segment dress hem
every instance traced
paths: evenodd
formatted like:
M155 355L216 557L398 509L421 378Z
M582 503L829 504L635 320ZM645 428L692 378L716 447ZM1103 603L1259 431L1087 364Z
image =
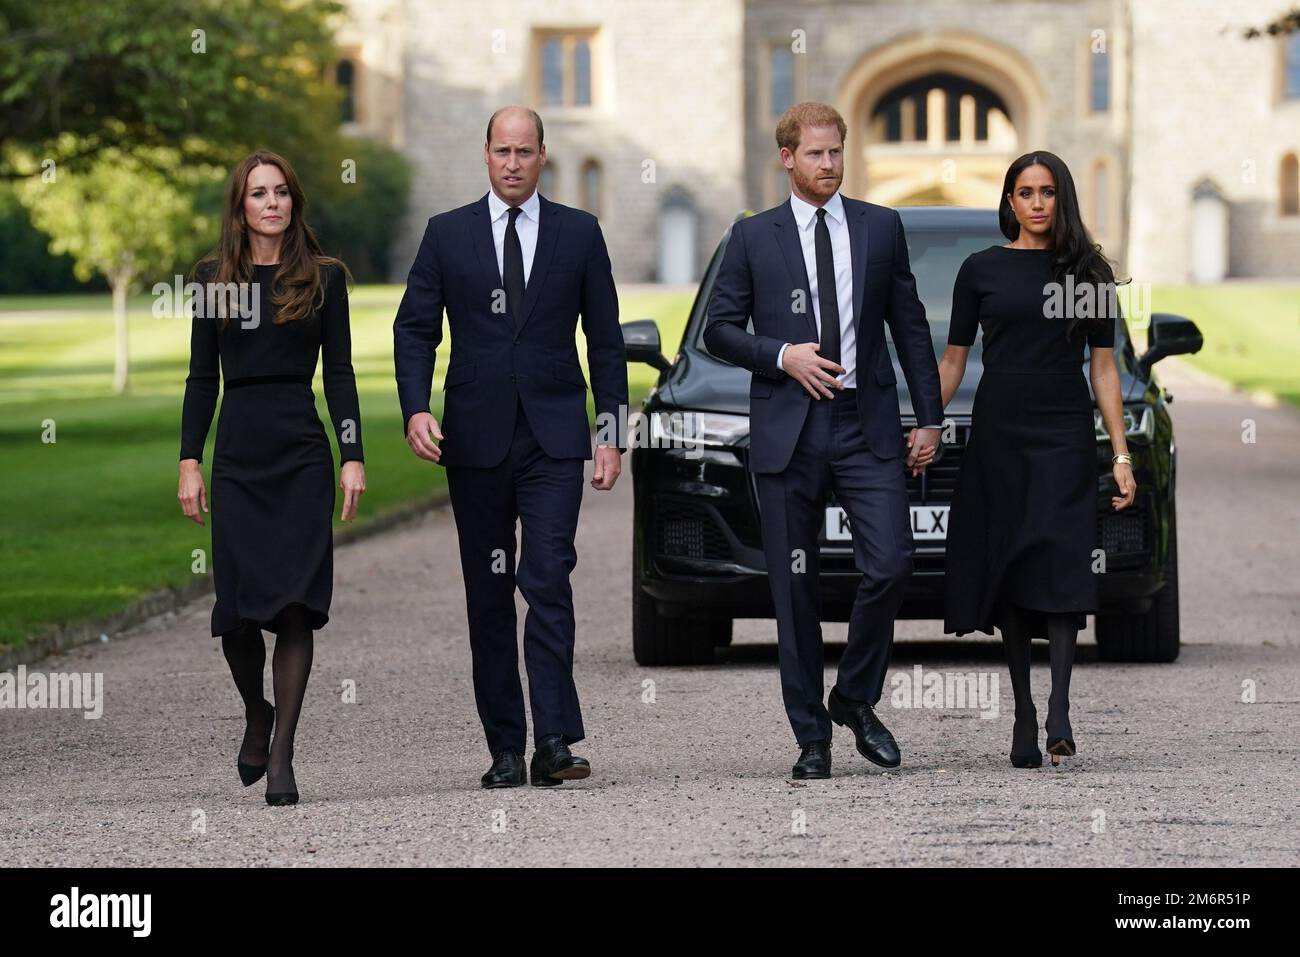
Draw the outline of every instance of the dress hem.
M236 616L236 622L229 627L217 629L215 608L211 627L212 637L219 637L226 633L252 625L263 631L273 631L275 622L286 609L294 605L301 606L306 612L311 631L321 630L328 622L330 617L327 611L302 601L290 601L281 606L278 610L267 618L255 618L243 615Z

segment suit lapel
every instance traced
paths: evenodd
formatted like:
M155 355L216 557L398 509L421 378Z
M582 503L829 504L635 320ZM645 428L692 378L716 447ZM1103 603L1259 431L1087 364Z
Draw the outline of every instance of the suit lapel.
M798 229L798 224L788 200L782 205L780 214L773 220L777 241L784 256L791 280L800 284L805 296L805 306L804 315L811 339L806 341L819 341L809 282Z
M473 244L482 272L493 290L502 289L504 284L497 262L490 211L486 194L474 207L473 236Z
M850 235L852 280L853 288L853 320L855 330L859 329L864 303L866 279L866 263L868 252L868 227L866 217L866 205L842 199Z
M522 314L516 322L516 329L520 330L530 317L538 301L557 243L562 224L563 207L549 201L539 194L539 225L537 242L532 265L526 284Z

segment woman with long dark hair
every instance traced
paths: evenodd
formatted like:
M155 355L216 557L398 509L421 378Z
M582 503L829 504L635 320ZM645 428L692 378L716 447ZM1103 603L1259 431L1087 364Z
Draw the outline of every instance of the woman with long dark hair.
M311 384L319 356L323 359L324 389L339 448L344 522L353 520L365 483L358 400L351 358L346 266L324 254L305 219L306 199L289 162L274 153L258 150L236 166L226 188L219 247L194 269L205 295L196 298L191 334L191 357L183 404L178 497L185 515L201 525L208 505L200 464L219 392L219 369L225 385L212 463L212 567L216 596L210 632L218 636L245 709L246 727L236 763L244 787L267 776L266 802L272 805L296 804L299 798L292 766L294 740L313 656L313 632L326 625L332 594L332 518L335 502L333 462L327 437L316 410ZM276 634L272 674L274 706L263 696L264 629Z
M1126 446L1120 386L1113 351L1116 310L1114 272L1083 224L1073 180L1065 163L1049 152L1019 156L1006 172L999 209L1000 229L1010 242L972 254L961 266L955 281L949 339L939 366L944 406L959 388L977 329L983 329L983 371L974 402L971 431L950 509L945 582L945 633L1001 630L1014 693L1015 718L1010 759L1015 767L1040 767L1039 727L1030 689L1030 642L1035 637L1048 639L1052 683L1045 730L1052 763L1077 752L1069 719L1069 685L1078 631L1098 605L1096 538L1096 443L1092 401L1082 370L1088 346L1089 376L1113 449L1114 509L1131 505L1137 490Z

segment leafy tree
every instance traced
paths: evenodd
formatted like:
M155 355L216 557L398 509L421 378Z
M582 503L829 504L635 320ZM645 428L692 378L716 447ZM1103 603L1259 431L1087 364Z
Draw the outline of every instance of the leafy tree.
M18 187L20 199L29 209L34 225L51 236L50 252L71 255L76 276L84 282L97 273L106 279L111 289L115 327L114 392L120 394L127 390L129 364L127 298L143 277L156 277L196 258L204 240L215 228L209 217L195 211L193 199L200 182L218 179L222 172L214 167L183 167L177 151L156 147L127 152L111 147L102 150L88 168L77 172L60 171L56 165L30 177ZM74 144L60 144L74 151Z
M332 19L343 10L339 3L277 0L0 0L0 174L10 178L22 175L13 163L20 150L53 160L63 169L84 169L103 151L163 146L176 150L188 161L227 163L261 144L266 131L272 131L280 145L313 143L336 126L339 93L325 78L335 59ZM138 153L144 163L151 154Z

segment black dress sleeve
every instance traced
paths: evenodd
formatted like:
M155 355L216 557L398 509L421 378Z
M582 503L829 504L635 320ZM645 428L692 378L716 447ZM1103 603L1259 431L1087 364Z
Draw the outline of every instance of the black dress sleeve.
M341 462L364 461L361 434L361 420L353 366L351 360L350 321L345 275L339 266L331 266L324 271L323 280L326 285L322 314L322 357L324 390L331 419L335 429Z
M1100 322L1093 323L1087 337L1088 348L1114 348L1115 327L1122 314L1118 301L1116 286L1111 282L1098 297Z
M979 319L980 301L974 278L975 267L972 263L972 257L968 257L962 264L955 279L952 300L948 344L968 347L973 345L979 329Z
M195 459L201 462L205 445L219 395L219 373L220 359L217 320L210 316L202 315L203 309L194 309L192 320L189 372L186 381L182 411L180 459ZM207 272L201 268L195 272L197 281L204 282Z

